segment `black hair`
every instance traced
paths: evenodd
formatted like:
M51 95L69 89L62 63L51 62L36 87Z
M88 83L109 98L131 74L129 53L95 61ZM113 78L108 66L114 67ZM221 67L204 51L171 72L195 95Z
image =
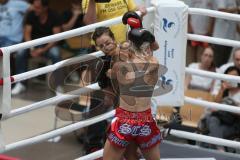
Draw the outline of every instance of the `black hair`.
M232 71L237 71L239 77L240 75L240 70L235 66L231 66L229 67L225 70L224 74L227 74ZM223 92L223 97L225 97L229 95L229 90L228 89ZM240 83L236 83L238 84L238 87L240 87Z
M81 4L82 2L82 0L71 0L71 3L76 4Z
M40 0L42 5L42 6L47 7L49 4L49 0ZM32 3L37 0L31 0L28 2Z
M49 0L41 0L42 5L46 7L47 6L49 5Z
M227 74L232 71L237 71L239 77L240 75L240 70L235 66L231 66L229 67L225 70L224 74Z
M114 41L115 39L114 34L113 33L109 27L100 27L96 28L92 35L92 38L96 45L96 39L100 37L104 34L106 34L112 38Z

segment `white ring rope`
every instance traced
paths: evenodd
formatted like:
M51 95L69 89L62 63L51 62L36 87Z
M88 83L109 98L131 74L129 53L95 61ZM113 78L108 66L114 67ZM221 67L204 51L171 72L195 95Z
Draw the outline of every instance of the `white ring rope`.
M70 38L92 32L96 29L95 28L103 26L109 26L121 23L122 21L122 16L118 16L120 17L113 18L105 21L99 22L75 29L68 31L67 31L53 35L41 38L26 42L14 45L8 47L4 47L6 48L12 53L21 50L26 49L44 44L58 41ZM151 7L147 8L148 13L149 12L151 12L155 11L155 9L154 7Z
M7 47L10 51L12 53L13 53L20 50L26 49L44 44L59 41L65 39L70 38L81 35L91 32L93 32L96 27L104 26L108 26L120 23L121 21L121 17L117 17L109 20L96 23L75 29L68 31L67 31L49 36L22 43L14 45Z
M197 105L202 107L216 109L224 111L226 111L234 113L240 113L240 107L234 106L223 104L218 103L214 102L204 101L206 100L201 100L189 97L184 96L186 97L184 97L184 102L190 104Z
M89 154L85 156L84 156L81 157L74 160L93 160L99 158L101 158L103 155L103 149L99 150L95 152Z
M31 138L20 141L10 144L6 145L3 151L0 152L3 152L9 151L11 150L28 145L37 143L57 136L72 132L81 128L86 127L95 123L105 120L114 116L115 112L115 110L111 111L95 117L69 125L65 127L60 128L53 131L36 136Z
M206 36L202 35L192 34L187 34L188 41L189 40L199 41L202 42L206 42L214 44L223 45L233 47L240 47L240 43L239 41L226 39L213 37Z
M214 72L206 71L198 69L195 69L187 67L186 66L185 71L186 73L200 76L205 77L217 79L231 82L236 82L240 83L240 76L228 75Z
M56 104L63 101L67 100L71 100L71 99L79 97L80 94L88 93L92 90L100 90L98 83L94 83L94 84L89 85L81 88L77 90L72 91L67 93L61 94L57 96L41 101L31 104L27 106L16 109L10 111L10 113L4 116L2 120L4 120L20 115L34 110L39 109L46 107L50 106L48 105Z
M239 149L240 149L240 142L233 141L220 138L212 137L198 134L194 133L187 132L183 131L174 130L170 130L170 135L172 135L176 137L183 138L187 139L192 140L203 142L204 142L217 145L225 146L234 148Z
M67 93L63 95L59 95L46 100L40 101L36 103L31 104L27 106L16 109L11 111L10 113L3 117L3 120L5 120L31 111L42 108L47 107L52 104L55 104L63 101L72 99L77 97L81 94L86 93L93 89L94 90L99 90L100 88L97 83L95 83L80 89ZM184 98L185 103L187 103L200 106L207 108L217 109L234 113L240 113L240 108L237 108L239 107L229 105L221 104L213 102L209 102L204 100L200 100L185 96L185 100Z
M82 56L75 57L61 61L57 63L36 69L31 71L25 72L21 74L15 75L13 76L14 80L14 83L29 79L37 76L51 72L63 67L70 65L77 64L75 63L80 63L84 61L95 59L97 57L99 57L104 56L103 52L99 51L86 55L82 55Z
M219 138L202 135L199 134L182 131L172 129L171 131L170 129L170 135L177 137L186 139L190 140L194 140L199 142L203 142L217 145L229 147L233 148L240 149L240 142L233 141ZM94 159L102 157L103 153L103 149L102 149L95 152L79 158L75 159L76 160L94 160Z
M56 136L72 132L73 131L90 125L101 121L110 118L114 116L115 112L115 110L108 112L99 116L75 123L59 129L57 129L53 131L27 139L10 144L6 145L5 148L2 152L4 152L15 149L21 147L31 144L46 140L50 138L56 137ZM182 138L194 140L207 143L216 144L229 147L236 148L236 149L240 148L240 142L236 142L219 138L211 137L193 133L185 132L184 131L170 130L170 135L176 136Z
M194 14L208 16L212 17L225 19L228 20L236 21L240 21L240 15L231 13L228 13L220 11L206 9L196 8L188 8L189 15L190 14Z

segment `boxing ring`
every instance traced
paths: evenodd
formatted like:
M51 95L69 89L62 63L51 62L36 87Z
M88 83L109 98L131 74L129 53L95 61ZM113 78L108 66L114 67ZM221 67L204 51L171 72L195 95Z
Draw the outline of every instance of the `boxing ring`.
M3 48L0 49L1 62L0 81L1 88L0 93L1 97L0 103L1 119L2 121L42 108L67 100L70 100L90 91L91 90L100 90L99 86L95 83L83 88L63 94L22 107L17 109L12 110L11 103L11 84L14 83L33 78L40 75L46 74L60 68L88 60L94 57L100 57L104 55L103 53L99 51L86 55L72 58L59 62L55 64L33 70L17 75L10 76L10 55L19 50L26 49L51 42L54 42L81 35L94 31L95 27L106 26L112 26L110 25L121 23L121 16L113 19L93 24L87 26L42 38ZM2 153L47 140L54 137L72 132L79 129L101 121L105 120L114 116L115 112L114 110L104 114L63 127L34 137L9 144L4 144L3 136L0 133L0 152ZM169 134L176 137L191 140L229 147L231 148L240 149L240 142L217 138L207 136L183 131L171 129ZM183 102L201 106L205 108L211 108L240 114L240 109L239 107L222 104L196 99L189 97L185 97ZM224 39L205 36L192 34L187 34L187 39L191 40L236 47L240 47L240 42L238 41ZM223 80L231 82L236 82L240 83L240 77L221 74L194 69L186 68L185 73L206 77ZM189 14L197 14L237 21L240 21L240 15L238 15L203 9L189 8L188 11ZM89 160L98 158L102 156L103 150L78 158L78 160ZM151 7L146 10L150 13L155 11L155 7ZM166 145L172 145L171 143ZM199 150L203 150L198 148L197 148Z

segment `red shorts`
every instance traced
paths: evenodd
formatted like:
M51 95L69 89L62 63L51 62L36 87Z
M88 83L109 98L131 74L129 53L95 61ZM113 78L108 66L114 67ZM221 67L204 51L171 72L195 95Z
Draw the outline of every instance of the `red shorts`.
M127 147L130 142L135 142L140 148L141 149L148 149L154 146L160 142L162 138L161 137L160 131L157 126L155 121L152 116L151 111L151 109L141 112L130 112L118 107L116 110L115 118L113 119L110 127L108 131L107 137L111 144L115 145L119 147L123 148Z

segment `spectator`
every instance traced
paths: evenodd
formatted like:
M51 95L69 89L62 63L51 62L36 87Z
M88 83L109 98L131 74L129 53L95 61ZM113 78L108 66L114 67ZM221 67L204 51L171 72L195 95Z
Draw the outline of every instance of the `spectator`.
M73 29L84 26L83 19L84 14L83 13L81 5L81 1L83 0L71 0L71 9L66 10L63 14L63 22L62 27L64 32L65 31Z
M210 36L212 35L213 25L214 19L208 16L196 15L190 15L188 19L188 32L190 33L208 36ZM191 41L188 43L187 56L187 65L191 63L192 62L196 62L200 61L200 58L203 51L208 45L208 43L199 42L195 41ZM199 0L185 0L185 3L190 6L188 7L194 8L213 9L213 7L212 0L203 0L205 1Z
M114 18L120 16L122 16L125 12L130 11L139 10L144 16L146 13L146 8L142 6L136 6L134 0L112 0L108 3L96 3L95 0L84 0L83 3L84 9L86 9L87 10L85 16L84 15L84 20L85 24L90 24ZM122 24L112 25L111 29L114 34L115 38L117 42L124 42L126 39L126 26L125 26Z
M34 10L28 13L26 17L26 23L24 27L24 41L28 41L47 36L58 33L60 33L61 29L60 25L61 25L59 18L55 12L48 8L48 0L33 0L33 4ZM56 44L57 43L47 43L49 44L42 45L35 48L32 48L27 50L23 50L17 53L16 58L16 73L19 74L27 71L27 62L29 57L33 57L33 58L41 56L51 59L52 63L60 62L61 58L59 53L59 49ZM15 95L20 93L26 90L26 89L25 85L21 83L17 83L13 89L12 90L12 95ZM61 82L61 78L55 76L55 81L58 86ZM56 73L60 71L56 71L53 75L58 74Z
M71 9L67 10L63 13L63 22L62 27L64 32L65 31L69 30L74 29L85 26L84 22L83 21L84 14L83 12L82 5L81 7L82 0L71 0ZM90 37L88 33L86 36L77 37L80 38L78 39L82 38L82 40L79 45L79 54L85 54L91 52ZM87 42L84 42L85 41Z
M25 13L31 8L29 4L26 2L21 0L17 1L11 0L0 0L0 29L1 27L0 34L0 47L3 47L16 44L21 42L23 38L23 21Z
M206 115L204 119L200 122L205 124L202 124L199 126L206 126L205 131L208 130L208 135L210 136L227 139L235 136L236 135L240 134L240 128L239 124L240 120L240 116L239 114L223 111L214 111L211 113ZM234 106L240 106L240 88L238 83L231 83L222 81L221 89L218 95L217 94L216 102ZM230 66L225 72L225 74L231 75L240 76L240 71L237 67L233 66ZM225 149L219 146L210 146L211 148L215 148L220 150L224 150Z
M236 68L240 69L240 48L235 48L233 51L232 58L233 56L232 60L233 58L233 62L230 62L221 66L221 67L216 70L218 73L222 73L223 74L226 70L228 67L233 66L238 67ZM218 94L221 87L221 82L220 80L216 80L214 84L214 87L211 93L212 95L217 96L217 94Z
M82 0L71 0L71 9L66 10L63 14L62 16L63 18L63 23L62 25L63 31L74 29L85 26L84 22L83 21L83 17L84 15L81 3L82 3ZM87 54L93 51L93 50L90 43L91 39L91 33L89 34L87 34L80 36L75 37L65 40L65 42L62 47L70 51L75 55L78 55ZM73 72L71 72L70 79L71 80L75 82L79 80L79 76L77 72L75 71ZM79 68L79 64L75 65L74 64L74 69ZM70 43L77 43L77 46L74 46Z
M217 102L221 102L224 97L228 97L234 100L236 104L240 106L240 88L238 84L239 83L232 82L228 82L222 81L220 91L219 91L217 96L216 97L215 101ZM240 76L240 72L239 68L235 67L236 66L232 66L228 68L227 69L224 74L239 76Z
M22 42L23 38L23 23L24 15L25 15L27 11L31 9L30 5L26 2L21 0L16 1L10 0L0 0L0 29L1 27L0 34L0 48L16 44ZM12 54L11 57L11 74L14 74L14 60Z
M207 91L211 91L212 89L213 83L214 85L214 80L210 78L203 77L194 75L186 75L185 84L185 88L187 89L191 88L194 89L198 89ZM214 53L212 49L213 48L207 47L209 48L204 49L203 53L202 53L200 62L195 63L191 63L189 66L189 68L198 69L208 71L215 72L216 70L213 60Z
M217 18L216 20L215 18L215 23L213 33L213 37L221 38L230 39L234 40L237 32L236 30L237 28L237 23L233 21L225 20L226 19ZM231 53L232 47L219 45L214 45L213 47L215 55L214 56L214 60L217 68L224 64L227 63ZM236 0L215 0L214 2L214 6L215 10L221 11L229 13L237 13L238 9L237 7Z

